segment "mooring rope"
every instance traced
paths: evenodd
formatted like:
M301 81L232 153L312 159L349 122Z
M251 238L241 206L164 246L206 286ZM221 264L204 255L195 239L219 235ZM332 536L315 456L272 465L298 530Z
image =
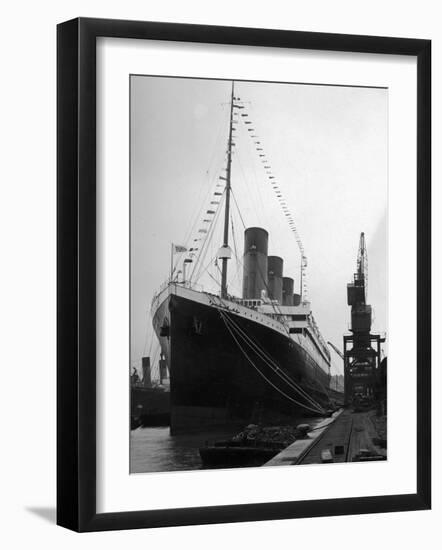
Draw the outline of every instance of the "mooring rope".
M220 315L230 334L246 358L263 378L278 392L291 401L301 407L313 412L324 414L324 409L314 402L311 399L307 394L303 395L300 390L294 386L287 380L282 377L280 371L280 367L278 367L279 370L273 369L275 368L264 359L264 360L281 379L304 397L310 401L311 407L294 399L279 388L268 379L261 370L260 370L241 345L238 339L235 335L231 323L229 326L229 320L232 324L232 320L227 318L229 317L219 309ZM239 330L236 328L237 334Z
M233 325L237 331L241 332L243 340L247 338L249 347L255 348L254 351L259 354L264 355L264 361L274 372L303 397L313 406L317 408L319 412L323 413L324 411L323 407L310 396L305 391L302 387L295 382L274 360L268 353L249 337L239 325L232 319L228 315L224 310L224 312L227 318ZM218 307L223 307L224 309L228 309L221 298L217 297L220 302L221 306L218 303ZM221 310L219 308L220 313L221 315Z
M325 412L321 405L305 392L305 390L292 379L290 377L273 359L270 355L269 355L255 342L230 318L226 315L226 316L240 334L242 333L243 341L247 340L249 345L257 354L261 354L264 361L278 376L303 397L313 406L317 408L320 413Z

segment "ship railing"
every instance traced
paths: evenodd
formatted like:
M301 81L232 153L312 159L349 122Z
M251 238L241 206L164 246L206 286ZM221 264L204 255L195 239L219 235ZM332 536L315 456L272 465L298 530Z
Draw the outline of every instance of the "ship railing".
M259 299L243 299L232 296L229 296L229 300L241 305L250 309L257 310L257 308L263 305L263 301Z
M178 282L177 284L182 287L187 288L194 291L203 292L204 290L204 288L202 284L200 284L194 283L190 281L186 281L184 282Z
M329 355L329 351L325 341L322 335L319 330L319 328L312 314L311 314L309 318L310 320L310 326L312 327L313 331L318 339L324 350L327 356Z
M152 310L156 306L159 298L163 291L168 288L172 284L179 287L200 292L204 291L203 285L191 282L192 281L178 281L176 280L171 282L168 278L168 280L164 281L155 293L152 299L151 304Z
M154 294L154 295L151 302L151 309L155 309L154 308L157 304L159 297L164 290L169 286L170 282L169 280L165 280L160 286Z

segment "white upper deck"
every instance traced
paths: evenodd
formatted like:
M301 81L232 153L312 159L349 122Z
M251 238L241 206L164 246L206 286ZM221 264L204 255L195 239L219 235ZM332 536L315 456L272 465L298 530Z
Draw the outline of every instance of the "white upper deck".
M305 302L297 306L282 306L278 304L261 300L246 300L230 296L226 299L221 299L219 295L212 294L201 290L196 290L194 286L174 282L164 284L152 299L151 311L152 317L162 302L171 295L176 295L209 306L225 310L268 327L290 338L301 346L327 371L330 361L330 353L328 347L317 326L311 311L310 302Z

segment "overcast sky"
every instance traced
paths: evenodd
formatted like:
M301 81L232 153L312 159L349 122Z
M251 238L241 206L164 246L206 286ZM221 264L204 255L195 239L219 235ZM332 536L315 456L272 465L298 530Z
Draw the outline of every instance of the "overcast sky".
M269 253L284 257L284 275L295 278L295 288L299 286L300 257L297 245L266 174L254 142L258 140L296 223L308 260L308 291L313 313L324 337L342 349L342 336L349 328L350 310L346 301L346 284L351 281L355 268L360 233L365 231L369 265L368 300L374 311L373 331L387 331L387 125L388 91L384 89L269 83L235 82L235 95L241 97L258 138L252 139L244 124L237 124L232 171L232 187L246 226L261 226L269 231ZM231 82L224 81L138 76L131 76L131 364L139 367L143 354L153 354L157 346L151 326L150 303L154 292L169 275L171 243L192 245L204 223L205 213L225 164ZM241 287L241 272L232 259L229 265L229 289L237 295ZM240 256L243 251L243 228L237 210L233 207L235 242ZM221 244L221 226L219 222L206 258L207 264ZM342 361L332 353L332 373L342 372ZM213 281L206 273L197 281L214 289ZM212 276L219 278L216 267L210 266Z

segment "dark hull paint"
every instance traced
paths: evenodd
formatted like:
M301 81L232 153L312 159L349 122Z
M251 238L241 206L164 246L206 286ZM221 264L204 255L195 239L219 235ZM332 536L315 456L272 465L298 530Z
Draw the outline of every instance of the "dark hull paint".
M236 425L241 426L248 423L288 423L294 417L304 413L311 417L312 413L295 404L280 392L285 393L295 400L306 404L305 400L276 375L255 352L244 346L247 353L261 373L265 375L268 381L252 366L228 330L217 308L171 294L158 308L152 320L170 371L171 433L201 429L209 426ZM306 351L291 339L270 328L233 314L228 315L255 341L315 400L325 406L328 401L325 389L329 386L328 374L323 371Z

